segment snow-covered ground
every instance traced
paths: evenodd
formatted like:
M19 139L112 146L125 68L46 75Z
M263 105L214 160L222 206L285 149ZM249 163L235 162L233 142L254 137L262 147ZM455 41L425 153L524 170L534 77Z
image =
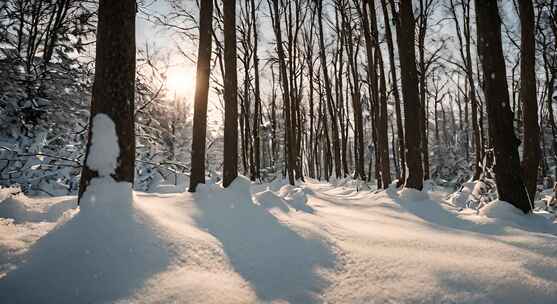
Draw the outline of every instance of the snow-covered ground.
M226 190L217 185L201 185L197 193L159 194L135 193L133 205L126 205L126 191L112 191L99 184L98 194L115 193L119 196L97 195L92 208L90 197L79 213L75 208L75 198L30 199L22 195L10 195L6 189L0 191L0 303L342 303L557 303L557 224L542 215L525 216L505 202L493 202L477 212L455 207L444 201L447 193L388 190L376 193L367 190L357 191L349 185L341 186L309 181L296 187L286 186L280 182L258 186L240 177Z

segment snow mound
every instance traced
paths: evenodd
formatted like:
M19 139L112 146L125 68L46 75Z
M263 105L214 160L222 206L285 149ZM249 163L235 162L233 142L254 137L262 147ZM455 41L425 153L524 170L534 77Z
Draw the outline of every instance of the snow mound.
M249 195L251 190L251 182L247 177L240 175L239 174L226 189L233 192L237 194Z
M333 268L336 257L332 251L320 237L313 235L302 235L278 219L275 214L256 205L251 194L251 182L247 178L239 176L228 188L205 186L203 191L194 193L194 205L198 210L194 218L198 226L202 228L219 241L232 269L242 277L257 295L257 301L241 300L237 303L318 303L323 291L329 283L318 271ZM255 196L261 206L269 206L279 202L276 198L282 198L271 191L264 191ZM296 188L285 186L283 190ZM221 303L221 300L213 303Z
M107 176L114 173L116 168L119 154L118 138L116 132L115 125L108 115L99 112L92 120L91 140L91 144L86 164L90 169L98 172L99 176Z
M0 278L15 267L21 260L32 244L56 227L64 223L71 218L77 213L77 206L75 197L39 198L30 198L20 192L19 188L0 188Z
M505 201L499 200L495 200L479 210L479 214L485 216L489 218L506 220L513 221L521 220L525 215L522 211L511 204Z
M87 202L79 213L35 242L23 259L6 270L8 274L0 279L0 303L319 303L554 303L557 296L557 235L542 215L522 215L500 201L485 207L479 214L469 209L462 212L439 199L436 191L430 192L427 200L408 200L425 197L418 191L381 191L377 193L348 191L344 188L308 181L295 187L280 187L275 191L267 185L253 184L241 176L227 189L218 184L199 185L196 193L169 195L137 193L133 202L129 185L114 183L107 176L93 184L95 203ZM278 204L291 210L290 200L301 199L302 193L308 205L319 210L313 214L265 209ZM0 239L8 234L15 241L28 236L15 228L31 229L25 226L5 224L13 230L0 231ZM0 247L0 267L4 267L6 249ZM110 197L99 192L116 192ZM114 198L127 203L115 203Z
M112 303L119 299L130 296L141 287L148 278L166 269L169 259L166 247L161 246L160 241L140 213L133 208L131 187L130 183L115 183L110 177L94 178L82 198L81 210L64 224L53 229L34 244L25 255L25 260L0 280L0 303Z
M288 206L281 197L269 189L255 194L254 193L254 198L259 205L267 209L271 209L276 208L284 212L289 212L290 210Z
M295 209L311 213L315 210L306 204L308 200L304 189L300 187L296 187L291 185L284 185L279 191L278 195L284 199L287 203Z
M534 212L530 214L524 214L522 211L506 201L498 200L494 200L480 209L479 211L479 215L489 218L503 225L513 226L532 231L557 234L557 227L553 222L555 218L546 212Z
M30 198L21 193L17 195L9 197L0 202L0 218L10 219L16 224L31 222L56 222L67 210L78 207L74 197L38 198Z
M421 201L428 200L429 196L426 192L411 188L405 187L397 193L399 194L401 200L409 202L412 201Z
M125 182L115 182L113 178L109 176L105 177L93 178L87 188L80 201L80 205L83 212L97 212L112 213L115 208L130 208L132 201L133 194L132 193L132 184Z

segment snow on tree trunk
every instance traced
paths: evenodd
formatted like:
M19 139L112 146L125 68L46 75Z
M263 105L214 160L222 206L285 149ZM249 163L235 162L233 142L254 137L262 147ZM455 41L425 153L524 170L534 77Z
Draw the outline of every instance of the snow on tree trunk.
M79 201L93 178L105 175L104 166L101 172L90 166L89 156L96 157L107 157L107 155L98 156L92 150L93 130L97 113L102 113L113 122L113 128L117 138L114 143L119 150L116 165L113 169L111 176L117 182L127 182L133 184L135 171L135 115L134 111L136 64L135 27L136 4L135 0L112 1L102 0L99 3L95 66L95 76L92 94L91 109L91 122L85 164L81 176L79 195ZM97 164L98 159L94 159L92 164Z
M86 164L88 168L97 172L100 177L106 177L114 174L118 163L118 157L120 152L118 144L118 139L115 128L114 122L105 114L99 112L92 120L91 143Z
M90 170L97 172L98 177L92 178L80 201L81 207L85 210L90 210L94 208L97 210L106 210L113 213L113 205L126 206L130 206L132 199L132 184L128 182L116 182L112 177L118 165L118 160L120 153L116 131L116 127L113 121L106 114L98 113L92 120L90 146L88 155L86 165ZM110 202L110 208L98 208Z

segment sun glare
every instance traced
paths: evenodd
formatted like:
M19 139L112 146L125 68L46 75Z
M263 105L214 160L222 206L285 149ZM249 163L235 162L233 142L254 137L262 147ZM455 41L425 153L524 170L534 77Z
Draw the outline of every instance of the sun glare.
M185 67L173 67L168 69L166 83L167 93L168 97L175 97L173 96L190 98L194 95L194 90L195 82L193 70L189 69Z

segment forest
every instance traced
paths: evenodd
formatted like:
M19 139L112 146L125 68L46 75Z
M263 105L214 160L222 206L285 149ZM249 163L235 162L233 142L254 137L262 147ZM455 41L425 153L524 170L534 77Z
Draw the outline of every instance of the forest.
M555 303L557 299L557 120L557 0L0 0L0 303Z

